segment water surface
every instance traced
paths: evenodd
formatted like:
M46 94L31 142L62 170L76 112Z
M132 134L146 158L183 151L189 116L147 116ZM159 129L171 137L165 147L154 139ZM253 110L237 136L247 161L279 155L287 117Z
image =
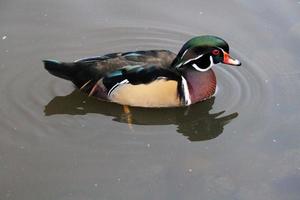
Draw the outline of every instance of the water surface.
M237 200L298 200L300 195L300 137L299 133L300 107L300 69L298 65L300 58L300 3L296 1L262 0L200 1L193 0L174 3L170 0L156 1L119 0L113 1L104 0L68 1L55 2L48 0L40 1L34 0L20 1L0 1L0 195L0 199L28 200L37 199L49 200L110 199L146 200L159 199L180 200L184 199ZM230 44L232 55L242 60L242 67L233 67L221 65L214 67L218 81L218 93L214 98L187 108L150 109L133 108L131 114L132 126L128 125L128 116L124 114L121 106L110 103L100 102L76 90L70 82L52 76L43 69L41 60L48 58L69 61L88 56L100 55L113 52L150 49L167 49L177 52L183 43L192 37L200 34L213 34L222 37Z

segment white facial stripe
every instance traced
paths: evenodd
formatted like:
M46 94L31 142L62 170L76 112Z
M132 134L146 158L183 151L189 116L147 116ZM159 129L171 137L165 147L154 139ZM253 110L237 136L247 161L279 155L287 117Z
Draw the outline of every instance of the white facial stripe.
M198 59L202 57L204 55L202 54L194 58L192 58L186 61L185 62L178 65L177 64L176 68L182 67L181 66L186 64L190 62Z
M116 84L110 89L108 93L108 98L110 96L113 91L114 90L119 86L123 84L126 84L130 82L126 79Z
M190 105L191 104L190 93L189 95L188 85L186 79L182 76L181 75L182 81L183 92L184 98L184 102L185 100L184 104L186 105Z
M222 48L218 47L217 48L219 49L224 52L225 52Z
M198 59L202 57L204 55L202 54L194 58L190 59L183 63L184 65L190 62Z
M181 60L183 58L186 53L187 53L189 49L186 49L182 56L181 55Z
M204 69L199 68L196 64L191 65L198 71L206 71L210 69L215 63L213 61L212 56L210 56L210 66L208 68ZM196 60L202 57L205 54L202 54L194 58L192 58L188 60L183 63L181 63L175 67L177 68L181 67L183 65L187 64L192 61ZM226 52L222 49L223 48L218 47L215 47L219 49L224 53ZM187 53L188 49L183 53L183 54L181 58L183 58L186 53Z

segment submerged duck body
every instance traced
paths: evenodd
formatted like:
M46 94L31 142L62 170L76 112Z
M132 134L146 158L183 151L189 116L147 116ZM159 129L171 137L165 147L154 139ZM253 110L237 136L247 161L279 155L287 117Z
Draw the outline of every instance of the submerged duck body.
M103 100L109 101L124 105L143 107L165 107L186 106L210 98L215 93L216 87L216 77L211 67L220 62L231 65L241 65L239 61L234 59L229 56L229 46L223 39L213 36L198 36L185 43L177 55L167 50L158 50L140 51L108 54L103 56L86 58L69 63L59 62L52 60L44 60L45 67L51 74L71 81L79 88L93 96Z

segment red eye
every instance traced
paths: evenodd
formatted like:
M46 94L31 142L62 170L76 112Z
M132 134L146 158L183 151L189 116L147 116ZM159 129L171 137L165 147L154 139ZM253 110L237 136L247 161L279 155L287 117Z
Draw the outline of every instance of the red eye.
M220 51L216 49L212 51L212 54L216 56L217 55L219 55Z

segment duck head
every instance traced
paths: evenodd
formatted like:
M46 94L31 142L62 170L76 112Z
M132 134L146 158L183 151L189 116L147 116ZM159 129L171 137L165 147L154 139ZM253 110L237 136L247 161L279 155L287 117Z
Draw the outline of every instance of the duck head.
M232 58L229 54L229 46L226 41L218 37L209 35L195 37L186 42L183 46L172 64L172 66L180 70L187 68L192 68L198 71L204 72L209 70L214 64L220 63L237 66L241 66L241 62L236 59Z

